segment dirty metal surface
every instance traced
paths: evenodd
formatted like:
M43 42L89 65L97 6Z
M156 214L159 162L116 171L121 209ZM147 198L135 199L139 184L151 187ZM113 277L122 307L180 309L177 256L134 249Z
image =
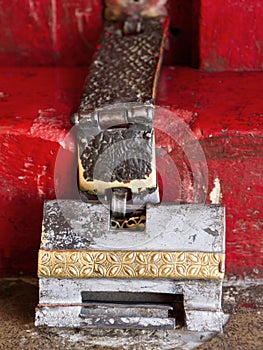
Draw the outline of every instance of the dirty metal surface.
M225 212L223 206L217 205L189 204L191 205L176 205L169 203L164 203L160 205L147 205L146 231L144 233L133 231L124 230L120 231L109 230L108 214L109 210L105 205L86 203L76 200L57 200L45 202L44 207L42 242L41 249L48 250L67 250L71 249L102 250L138 250L161 251L188 251L225 253L224 224Z
M178 296L182 297L183 303L180 308L177 301L174 311L179 307L181 311L175 314L175 318L180 320L180 327L193 331L222 331L222 327L224 322L224 315L221 309L222 287L222 280L204 279L199 280L195 279L188 279L187 284L185 279L171 279L165 278L161 281L152 278L148 279L104 279L84 278L80 279L76 278L39 278L40 293L38 306L36 310L36 318L35 325L40 326L47 325L60 327L64 325L68 327L90 327L95 326L93 316L91 322L84 325L80 316L82 308L87 300L98 300L98 295L103 294L102 299L112 301L111 297L122 299L125 295L125 301L141 300L149 302L160 300L165 304L170 303L174 305L175 300L179 300ZM139 325L144 325L150 328L156 323L151 323L147 317L143 317ZM155 318L157 323L161 326L163 325ZM161 293L163 298L158 297ZM165 325L166 318L163 319Z
M130 293L143 293L141 298L145 297L145 293L153 293L151 300L155 298L154 294L162 293L176 295L184 295L184 303L186 308L190 310L198 309L209 310L219 310L221 306L221 290L222 280L206 280L205 282L197 280L191 280L186 284L183 279L175 281L167 279L162 280L160 285L160 281L152 279L132 279L128 280L120 279L74 279L40 278L39 283L40 288L39 303L45 305L82 304L83 294L88 293L89 298L93 299L97 299L99 294L107 292L112 293L114 297L119 292L126 295Z
M161 205L147 205L146 231L142 232L124 230L118 231L111 230L109 226L109 211L105 205L86 203L79 201L65 200L63 201L49 201L45 202L42 242L39 254L38 274L40 279L40 300L36 312L36 326L77 327L127 328L154 329L171 329L176 326L175 319L155 317L124 317L103 315L82 317L80 300L76 303L71 303L73 295L78 299L86 292L98 292L102 285L104 291L110 293L114 291L122 292L143 293L153 285L153 280L159 279L154 288L173 289L172 294L182 294L184 299L185 326L188 331L222 331L224 317L220 306L224 265L225 239L224 207L217 205L205 205L201 204L179 205L166 203ZM77 247L79 243L78 237L89 235L89 249L72 249L72 236L77 239ZM61 248L56 250L51 247L57 244L56 233L62 234L65 239L60 240ZM52 298L57 290L60 297L64 296L64 304L58 304L59 298ZM48 304L43 303L42 296L50 299ZM69 233L71 249L67 247ZM94 221L94 215L101 217ZM58 222L62 219L61 229ZM73 229L68 232L68 225ZM68 224L64 232L65 222Z
M168 331L131 330L75 329L34 327L34 308L38 298L37 280L12 278L0 280L0 320L1 324L0 335L0 349L7 350L18 350L22 348L26 350L51 349L76 350L82 348L100 350L129 350L140 349L153 350L157 349L164 350L190 350L194 349L203 350L245 350L249 349L262 350L262 328L263 316L262 312L263 302L262 298L263 292L262 284L245 284L241 282L235 285L228 284L223 290L223 310L231 316L224 328L224 333L219 335L205 332Z
M136 179L145 179L152 171L151 167L152 155L152 141L153 131L150 129L144 128L144 130L120 129L114 130L110 132L106 131L100 133L90 140L83 150L80 151L80 159L84 171L83 176L85 180L90 181L93 179L94 169L99 156L102 153L109 147L115 144L117 145L111 151L107 153L107 158L105 155L105 162L111 160L115 165L116 151L126 154L128 151L131 158L123 161L117 168L113 168L113 172L110 166L102 163L101 168L96 171L96 179L100 181L112 182L115 181L128 181ZM139 160L134 157L140 155ZM143 139L143 143L139 142Z
M83 317L91 315L96 316L100 315L111 316L126 317L124 316L131 317L135 317L139 315L142 317L152 317L167 318L169 310L172 310L172 306L163 304L153 304L155 303L148 304L136 303L138 304L133 303L127 304L129 303L123 304L119 303L113 304L115 303L91 302L85 302L81 309L80 316Z
M131 188L134 192L138 192L138 185L133 185L139 181L141 192L152 191L156 188L156 176L154 176L153 163L155 163L153 146L155 147L153 140L153 129L143 126L139 128L120 128L109 131L100 132L95 136L86 138L82 131L80 131L79 140L79 185L81 190L94 194L100 194L112 187L119 187L123 186Z
M41 326L75 328L92 328L115 329L117 328L122 329L161 329L165 330L170 329L170 330L175 329L176 323L175 318L162 317L156 316L141 316L138 312L137 316L129 316L127 315L119 316L115 314L109 315L102 314L100 315L86 315L82 313L82 308L79 306L60 306L42 306L36 309L36 319L35 326Z

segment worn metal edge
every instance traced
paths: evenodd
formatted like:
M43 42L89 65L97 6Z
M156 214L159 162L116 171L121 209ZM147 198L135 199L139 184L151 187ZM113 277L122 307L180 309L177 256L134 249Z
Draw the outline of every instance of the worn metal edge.
M157 86L160 74L161 66L163 61L163 57L165 46L165 40L167 40L168 36L168 30L170 22L170 18L171 17L167 16L163 24L163 34L161 43L160 48L159 59L156 68L153 85L152 88L152 98L155 104L156 93L157 91Z

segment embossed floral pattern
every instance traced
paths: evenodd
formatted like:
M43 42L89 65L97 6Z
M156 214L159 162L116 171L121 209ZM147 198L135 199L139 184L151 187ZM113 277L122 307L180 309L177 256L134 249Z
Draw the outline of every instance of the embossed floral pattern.
M54 251L40 250L39 254L38 273L39 277L76 278L191 278L222 279L224 275L222 268L224 264L224 254L211 253L205 252L177 252L123 251Z

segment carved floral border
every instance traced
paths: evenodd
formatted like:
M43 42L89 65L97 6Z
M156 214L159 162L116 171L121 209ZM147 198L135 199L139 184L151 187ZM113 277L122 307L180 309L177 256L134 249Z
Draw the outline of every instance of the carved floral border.
M224 254L201 252L184 252L130 251L57 251L39 250L38 275L40 277L75 278L175 278L222 279L224 275L223 269L224 263Z

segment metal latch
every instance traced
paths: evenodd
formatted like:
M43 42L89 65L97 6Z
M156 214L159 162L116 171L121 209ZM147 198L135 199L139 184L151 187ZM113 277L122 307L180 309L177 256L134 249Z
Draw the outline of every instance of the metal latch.
M94 57L86 83L78 112L73 115L72 122L78 127L78 139L79 187L82 200L87 201L99 201L110 206L112 228L122 229L127 228L141 230L145 224L146 203L159 203L159 195L155 165L155 148L153 123L154 117L154 105L157 81L163 54L164 40L167 32L168 20L160 19L164 12L157 6L153 18L153 12L139 1L110 2L106 3L105 17L112 20L106 23L100 46ZM123 23L123 32L130 35L121 35L119 28L119 23ZM143 25L143 30L137 29Z

